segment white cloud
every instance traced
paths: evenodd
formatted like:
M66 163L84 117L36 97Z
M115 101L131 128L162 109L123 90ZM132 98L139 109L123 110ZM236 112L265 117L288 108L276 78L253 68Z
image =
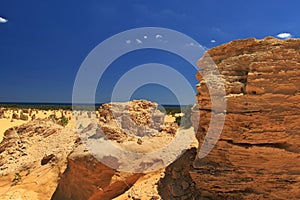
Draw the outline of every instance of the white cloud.
M157 39L161 39L162 37L163 36L158 34L154 37Z
M278 34L277 37L283 39L291 38L292 37L291 33L285 32Z
M131 40L126 40L127 45L128 44L131 44Z
M0 23L6 23L8 20L4 18L0 17Z
M147 39L149 37L146 35L145 34L144 39Z
M214 43L217 41L213 39L209 42Z
M142 44L142 41L140 39L136 39L136 41L138 44Z

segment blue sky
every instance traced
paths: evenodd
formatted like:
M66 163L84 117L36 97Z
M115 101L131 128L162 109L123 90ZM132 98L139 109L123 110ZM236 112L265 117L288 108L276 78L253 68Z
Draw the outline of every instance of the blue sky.
M231 0L226 1L218 0L161 1L155 0L150 1L138 0L93 0L83 1L75 0L71 1L59 0L44 1L38 0L19 1L4 0L0 1L0 67L1 71L0 86L0 102L71 102L73 85L78 69L85 58L93 48L106 39L120 32L139 27L163 27L179 31L191 37L206 48L210 48L233 40L251 37L262 38L270 35L275 37L282 32L281 37L299 37L300 33L299 13L300 1L294 0L281 1L275 0L269 1L255 0L251 1ZM145 50L140 52L136 52L123 56L112 64L102 79L107 85L106 89L96 93L97 102L109 101L111 89L121 75L132 67L144 63L157 62L173 66L189 80L191 85L196 84L194 69L183 60L169 53L158 51ZM147 97L151 100L155 100L161 103L177 103L176 97L168 89L154 85L146 85L135 92L133 98L140 98Z

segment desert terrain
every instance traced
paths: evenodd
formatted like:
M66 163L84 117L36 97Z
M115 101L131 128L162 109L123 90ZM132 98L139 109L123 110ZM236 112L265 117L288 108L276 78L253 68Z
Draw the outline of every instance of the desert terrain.
M54 198L61 199L66 199L66 197L52 197L57 189L57 185L68 165L67 157L78 150L80 154L84 152L82 145L78 145L79 137L74 120L77 115L68 110L44 110L32 109L0 108L1 112L0 126L1 128L1 135L0 140L2 141L0 151L2 160L1 161L0 195L1 199L49 199ZM128 151L133 151L143 153L154 151L160 148L171 141L178 127L174 123L175 117L171 115L161 115L163 118L163 122L168 124L165 130L170 133L161 133L155 136L143 139L142 143L138 142L134 137L129 138L119 141L121 134L116 128L113 128L113 135L106 135L115 141L115 145ZM126 181L127 176L131 177L131 174L121 174L124 189L120 191L127 190L129 186L134 186L131 190L116 199L128 199L128 196L135 198L138 197L145 199L153 197L159 197L157 187L157 183L164 173L164 169L144 175L135 175L134 182ZM91 125L90 112L78 111L79 115L83 117L79 126L86 127L83 131L87 131ZM95 111L97 117L104 116L108 117L107 109ZM142 122L143 114L137 112L135 119ZM63 124L59 123L62 117L67 118L69 123ZM117 125L108 123L109 127L114 127ZM141 107L146 106L145 102L141 102ZM116 194L113 194L108 197L102 197L109 199ZM193 130L189 132L193 135Z
M300 199L300 103L300 39L281 40L271 37L260 40L253 38L235 41L210 49L198 62L198 66L202 68L196 75L198 81L196 98L198 106L190 110L192 127L178 127L175 116L166 116L158 110L157 103L143 100L135 100L125 103L112 102L103 105L94 113L78 111L74 113L70 111L56 110L49 111L0 108L2 141L0 145L0 199L53 199L74 200L97 199L140 200L173 199L178 200L193 199ZM140 156L160 149L176 139L179 135L194 136L194 141L182 151L175 161L167 163L171 150L157 159ZM85 144L105 144L108 140L114 147L138 154L139 156L126 158L113 154L97 157ZM210 145L215 132L211 135L207 134L211 127L221 131L211 151L204 158L200 157L202 145ZM220 85L215 80L216 71L212 71L213 67L208 64L211 59L217 64L226 95L213 102L212 98L221 96ZM224 110L221 104L226 104L226 110ZM186 141L176 141L178 145ZM157 165L161 168L152 171ZM145 161L135 165L140 160ZM200 121L196 116L200 114Z

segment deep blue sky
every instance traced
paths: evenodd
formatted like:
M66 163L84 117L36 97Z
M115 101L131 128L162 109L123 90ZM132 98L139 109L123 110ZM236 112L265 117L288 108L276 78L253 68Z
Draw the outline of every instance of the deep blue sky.
M22 1L0 0L0 20L7 19L7 23L0 23L0 67L1 71L0 86L0 102L71 102L73 84L77 71L84 59L93 48L110 36L129 29L148 26L170 28L186 34L205 47L210 48L237 39L252 37L263 38L269 35L276 36L281 33L289 33L294 37L299 37L300 33L300 1L256 0L249 1L233 0L192 0L184 1L180 0L162 1L154 0L150 1L138 0L90 0L84 1L74 0L70 1L62 0L30 0ZM194 77L195 72L183 61L167 53L156 51L147 51L125 56L117 60L104 78L107 82L107 91L97 92L97 102L108 101L110 93L109 89L120 76L122 70L118 70L117 66L123 66L127 69L138 64L150 62L159 62L171 65L181 69L181 71L193 85L197 82ZM134 98L141 98L146 96L161 103L176 103L176 99L167 89L156 86L146 86L136 91Z

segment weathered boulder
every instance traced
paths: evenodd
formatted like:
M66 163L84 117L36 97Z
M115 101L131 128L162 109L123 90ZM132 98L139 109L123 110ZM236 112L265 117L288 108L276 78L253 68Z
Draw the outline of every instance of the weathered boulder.
M227 106L225 123L218 141L215 147L205 158L195 161L194 168L190 173L194 181L201 190L206 193L206 198L221 199L300 199L300 193L300 83L300 39L279 40L268 36L263 40L249 39L234 41L209 50L206 55L199 60L198 65L205 71L211 69L207 64L210 56L217 66L225 84ZM201 82L197 87L198 93L197 97L201 115L197 136L200 147L203 143L212 114L226 114L211 107L211 101L206 83L199 72L196 78Z
M5 118L5 114L4 109L0 108L0 119Z
M162 131L175 135L176 131L178 127L175 123L164 123L165 114L158 110L158 104L156 103L144 100L133 100L133 101L121 103L122 102L115 102L102 105L99 109L99 116L100 126L108 139L118 140L116 141L122 142L127 139L128 136L130 138L135 137L154 136Z
M19 118L20 118L18 114L14 112L12 115L12 119L19 120Z
M138 179L143 174L136 174L121 172L119 172L103 164L96 159L85 149L84 145L79 144L74 150L68 157L68 166L63 174L58 186L51 199L56 200L73 200L94 199L109 200L120 195L130 188ZM112 162L118 162L115 158L111 157L106 157Z
M20 116L20 120L27 121L28 121L29 117L27 114L21 113Z

